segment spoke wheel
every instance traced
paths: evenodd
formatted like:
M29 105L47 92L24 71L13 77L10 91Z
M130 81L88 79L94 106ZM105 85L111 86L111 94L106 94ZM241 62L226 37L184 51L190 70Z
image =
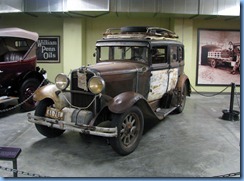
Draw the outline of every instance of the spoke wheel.
M144 121L143 116L139 108L137 107L132 107L131 109L124 113L119 115L114 115L112 121L112 126L118 128L118 134L116 138L111 138L110 143L113 149L118 153L122 155L127 155L134 151L138 145L143 133Z

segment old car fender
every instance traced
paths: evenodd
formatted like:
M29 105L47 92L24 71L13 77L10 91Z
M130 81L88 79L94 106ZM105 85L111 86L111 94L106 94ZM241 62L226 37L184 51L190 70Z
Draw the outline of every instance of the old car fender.
M70 93L63 93L56 87L57 86L53 84L49 84L42 87L41 87L35 91L33 98L36 101L40 101L47 98L52 99L54 103L56 108L60 110L65 107L69 105L68 104L67 99L70 103Z
M108 108L111 112L116 113L121 113L125 112L128 108L132 107L137 101L145 98L142 95L131 91L132 92L125 92L118 95L111 100L108 105Z
M24 75L23 74L23 79L33 78L34 77L41 81L45 78L44 77L43 74L40 73L36 71L31 71L29 72Z
M19 76L17 80L16 78L16 85L17 83L20 87L22 85L24 81L30 78L34 78L40 81L40 83L46 78L43 76L44 75L36 71L28 71L30 72L25 72L20 75ZM47 83L47 81L46 81L41 85L46 85Z
M191 88L189 79L187 75L183 74L179 77L177 84L177 90L183 92L184 83L187 87L186 86L187 89L187 95L190 96L191 92Z

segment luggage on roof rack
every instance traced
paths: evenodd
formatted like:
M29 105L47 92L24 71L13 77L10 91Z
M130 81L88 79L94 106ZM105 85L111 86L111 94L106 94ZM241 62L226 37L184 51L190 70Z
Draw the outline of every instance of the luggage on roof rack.
M105 33L103 35L105 39L118 38L134 38L153 39L177 39L178 37L178 35L174 32L167 29L158 27L142 26L129 26L131 27L112 28L107 29Z

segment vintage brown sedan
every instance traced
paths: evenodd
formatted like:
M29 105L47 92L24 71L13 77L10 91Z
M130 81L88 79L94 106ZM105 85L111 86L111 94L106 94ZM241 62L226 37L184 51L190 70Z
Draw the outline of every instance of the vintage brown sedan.
M43 74L46 74L44 70L40 71L39 67L36 67L36 59L37 61L36 52L36 43L38 39L38 34L34 32L27 31L19 28L4 28L0 30L0 104L16 99L20 101L22 110L27 111L33 110L35 107L35 103L31 97L31 96L40 84L44 79Z
M47 137L55 137L60 135L66 130L71 130L86 134L108 137L113 150L122 155L126 155L132 153L138 145L142 136L144 127L144 121L149 118L159 120L161 120L172 112L179 113L183 111L185 104L187 94L189 97L191 92L189 79L184 73L184 47L182 43L178 41L175 33L163 28L153 27L123 27L119 29L108 29L104 34L103 39L97 41L96 46L96 57L97 63L94 65L80 67L72 71L70 78L64 74L57 75L55 85L48 85L36 90L34 98L39 102L34 115L28 114L28 121L35 123L36 127L39 132Z

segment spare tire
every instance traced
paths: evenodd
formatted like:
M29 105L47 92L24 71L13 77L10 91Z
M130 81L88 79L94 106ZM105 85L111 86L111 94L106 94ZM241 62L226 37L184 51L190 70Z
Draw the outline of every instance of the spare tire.
M121 33L125 33L138 32L146 32L148 27L150 26L130 26L128 27L121 27Z

